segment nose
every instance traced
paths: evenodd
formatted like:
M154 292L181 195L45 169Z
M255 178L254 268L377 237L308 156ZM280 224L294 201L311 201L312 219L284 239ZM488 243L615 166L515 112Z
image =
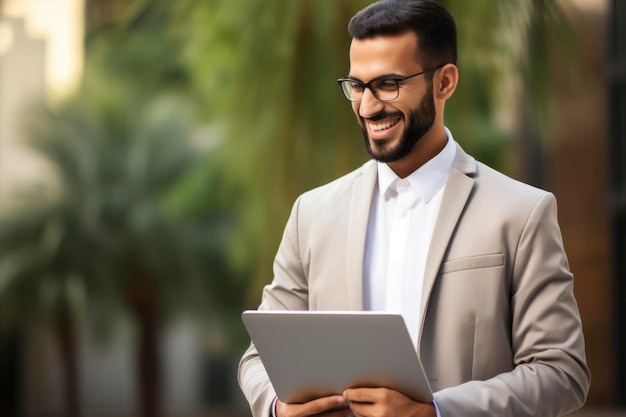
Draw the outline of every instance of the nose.
M369 88L366 88L364 92L361 100L359 104L358 112L361 117L366 119L370 118L378 113L383 110L384 106L383 102L377 99Z

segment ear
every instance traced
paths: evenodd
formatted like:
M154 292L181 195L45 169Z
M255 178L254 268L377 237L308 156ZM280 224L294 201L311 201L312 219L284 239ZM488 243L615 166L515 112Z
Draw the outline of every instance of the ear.
M447 64L439 70L439 74L436 75L435 80L435 89L434 93L437 98L444 101L451 97L456 89L458 83L459 75L458 68L453 64Z

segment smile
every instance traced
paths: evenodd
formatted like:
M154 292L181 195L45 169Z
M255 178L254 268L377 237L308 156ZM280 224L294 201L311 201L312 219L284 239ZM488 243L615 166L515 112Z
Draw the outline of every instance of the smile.
M370 127L371 130L375 132L382 131L390 128L396 125L400 120L400 118L395 119L380 123L371 123L373 122L368 123Z

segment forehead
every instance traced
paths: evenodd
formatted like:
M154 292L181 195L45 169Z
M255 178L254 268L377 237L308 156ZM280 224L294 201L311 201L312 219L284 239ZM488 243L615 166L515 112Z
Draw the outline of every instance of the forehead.
M353 39L350 48L350 75L363 80L368 80L377 76L385 74L402 74L416 71L420 69L416 60L417 40L415 33L411 32L407 32L403 34L391 36L377 36L372 38L362 39Z

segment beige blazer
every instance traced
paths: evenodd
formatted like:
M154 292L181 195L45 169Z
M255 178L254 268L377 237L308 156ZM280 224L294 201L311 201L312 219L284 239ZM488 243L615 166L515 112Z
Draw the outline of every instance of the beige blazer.
M504 416L560 416L584 404L590 382L590 374L586 363L581 322L573 291L573 278L568 265L557 220L556 200L552 194L513 180L474 160L457 145L457 155L448 178L427 259L421 304L422 322L418 351L434 392L434 397L443 417ZM275 260L273 282L264 289L260 309L323 310L361 310L364 251L371 202L377 179L376 162L370 161L353 172L328 184L303 194L295 202ZM252 344L240 361L239 382L255 417L268 416L275 394Z

